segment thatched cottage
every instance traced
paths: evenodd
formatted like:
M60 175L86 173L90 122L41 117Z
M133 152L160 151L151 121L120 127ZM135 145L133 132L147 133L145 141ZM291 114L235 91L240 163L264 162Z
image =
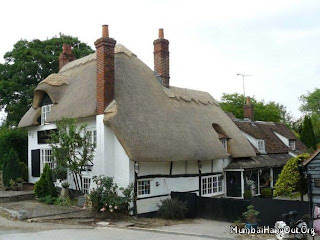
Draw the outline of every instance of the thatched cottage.
M307 151L306 147L285 124L281 123L266 122L260 121L254 121L254 107L249 97L247 97L244 107L244 119L239 119L233 118L234 122L253 147L256 153L256 157L243 158L239 161L238 159L233 159L229 165L225 168L227 191L226 196L242 198L244 191L251 190L254 195L260 195L262 188L267 187L273 188L283 167L289 159Z
M29 151L29 182L34 183L38 180L45 162L52 166L51 150L43 139L47 131L56 128L54 122L64 117L77 118L80 123L86 123L96 143L94 166L84 173L83 190L87 194L93 186L91 178L97 175L112 176L117 184L125 187L131 183L135 184L137 213L141 214L155 211L160 200L170 197L170 191L193 192L206 196L225 196L226 191L225 176L223 170L232 159L252 157L256 155L253 148L235 124L221 109L217 101L209 93L170 86L169 70L169 41L164 39L163 30L159 29L159 38L154 41L154 70L151 69L132 52L109 37L108 28L105 24L101 37L95 42L96 52L80 59L74 60L71 47L65 44L60 57L60 69L58 73L50 75L37 85L32 106L20 121L19 127L28 127Z

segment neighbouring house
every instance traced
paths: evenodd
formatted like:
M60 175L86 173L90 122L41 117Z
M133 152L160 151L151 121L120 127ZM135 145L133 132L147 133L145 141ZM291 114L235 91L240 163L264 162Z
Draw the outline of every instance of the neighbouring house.
M109 37L108 26L104 24L101 38L95 41L96 52L80 59L74 60L71 47L65 44L60 57L60 69L58 73L52 74L39 83L35 91L32 106L20 121L19 126L28 128L28 155L29 181L34 184L39 178L45 163L54 168L50 147L45 140L50 130L56 129L54 122L65 117L78 119L79 124L86 123L92 134L92 141L96 142L94 165L88 167L84 173L82 185L84 193L89 193L94 186L92 176L103 175L112 177L119 186L126 187L131 183L135 183L136 209L139 215L157 210L157 204L162 200L170 197L171 191L192 192L207 196L225 196L226 190L224 169L232 159L252 157L256 155L254 149L231 119L224 113L215 99L209 93L171 86L169 72L169 41L164 38L163 30L159 29L159 38L154 41L154 70L151 69L132 52ZM190 55L186 49L186 58Z
M307 151L306 147L285 124L281 123L266 122L260 121L254 121L254 107L249 97L247 97L244 107L244 119L237 119L229 115L254 149L256 153L256 156L239 159L233 159L231 163L225 168L226 175L227 197L242 198L244 191L248 190L252 192L253 196L260 195L262 188L267 187L273 188L283 167L289 159Z
M312 216L312 219L316 217L317 218L320 216L314 216L315 206L320 206L320 148L312 154L312 156L306 160L305 160L303 164L305 173L307 174L308 190L308 196L310 207L310 216Z

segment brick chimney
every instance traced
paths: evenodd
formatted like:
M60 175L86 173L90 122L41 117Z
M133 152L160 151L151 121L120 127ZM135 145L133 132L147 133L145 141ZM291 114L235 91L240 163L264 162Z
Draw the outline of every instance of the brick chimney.
M154 46L154 70L157 76L161 82L163 86L169 88L169 77L170 79L169 72L169 41L166 39L164 39L164 33L163 29L159 29L159 34L158 39L157 39L153 42Z
M246 97L246 104L244 106L244 118L248 119L252 121L254 120L254 107L252 103L251 102L251 101L250 97Z
M114 99L114 84L115 80L114 63L114 51L116 43L115 39L109 38L108 25L102 25L102 37L96 40L95 42L97 62L96 91L97 110L97 114L103 114L105 109L110 102Z
M72 48L70 44L68 44L64 43L63 46L63 51L60 53L59 58L59 70L65 65L70 62L75 60L75 57L72 52Z

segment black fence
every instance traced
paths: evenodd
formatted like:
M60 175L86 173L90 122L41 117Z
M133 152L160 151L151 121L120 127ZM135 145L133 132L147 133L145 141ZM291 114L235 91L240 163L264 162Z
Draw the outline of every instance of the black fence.
M308 202L285 200L280 200L265 198L254 198L250 200L223 198L218 198L200 197L193 193L189 193L171 192L171 198L177 198L187 203L189 211L188 210L187 217L194 218L202 218L230 222L234 222L242 217L242 213L245 212L250 204L254 205L256 210L260 211L259 220L260 225L273 227L276 221L282 220L281 219L282 214L288 213L290 211L294 210L298 212L298 217L301 218L309 213L309 206Z

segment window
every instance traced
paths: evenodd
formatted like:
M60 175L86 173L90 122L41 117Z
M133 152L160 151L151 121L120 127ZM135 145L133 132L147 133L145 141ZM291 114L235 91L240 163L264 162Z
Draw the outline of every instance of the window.
M49 139L50 141L50 134L53 132L57 132L57 129L51 129L53 130L38 131L37 134L38 140L38 144L47 144L48 142Z
M90 192L90 188L91 178L87 177L83 177L82 180L82 190L84 194L89 194Z
M202 195L215 195L222 194L223 192L223 179L222 175L215 175L213 176L208 176L202 177Z
M295 150L295 140L289 140L289 147L292 149L290 150Z
M48 164L51 169L54 169L54 163L52 157L52 150L50 149L41 149L40 155L42 163L43 169L46 163L47 164Z
M139 180L137 183L137 190L138 196L147 195L149 195L151 193L150 190L150 180Z
M90 130L92 131L88 131L89 135L90 135L90 139L89 140L90 144L94 144L92 143L96 144L97 138L97 131L95 130Z
M227 151L227 139L225 138L224 138L220 139L220 140L225 150Z
M44 105L46 106L42 106L41 111L41 125L44 125L46 122L48 116L51 110L51 106L53 105Z
M258 151L263 152L265 151L265 144L264 140L257 140L257 145Z

